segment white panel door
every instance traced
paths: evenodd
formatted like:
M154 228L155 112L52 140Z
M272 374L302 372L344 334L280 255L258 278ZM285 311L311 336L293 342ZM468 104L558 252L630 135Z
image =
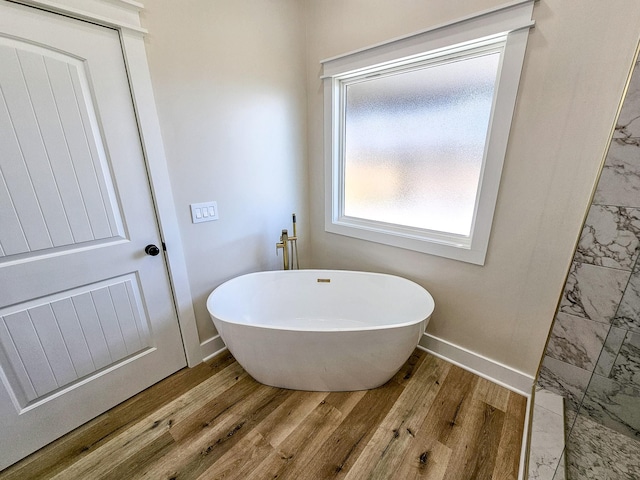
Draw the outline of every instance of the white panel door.
M151 256L145 253L146 244L161 245L118 31L0 0L0 470L186 365L163 255Z

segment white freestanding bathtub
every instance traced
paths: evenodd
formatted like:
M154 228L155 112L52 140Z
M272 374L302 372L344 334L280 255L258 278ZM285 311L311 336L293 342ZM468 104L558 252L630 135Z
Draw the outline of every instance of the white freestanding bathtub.
M348 391L375 388L387 382L400 368L416 347L434 309L434 300L424 288L406 279L391 275L337 270L290 270L253 273L234 278L215 289L208 298L207 308L222 339L241 366L257 381L272 386L291 389L319 391Z

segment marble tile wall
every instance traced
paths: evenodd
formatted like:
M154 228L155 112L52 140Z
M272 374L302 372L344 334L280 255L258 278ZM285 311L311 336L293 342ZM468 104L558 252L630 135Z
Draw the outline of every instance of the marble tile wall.
M565 406L570 413L569 418L575 418L578 411L599 423L625 435L640 439L640 262L638 258L640 254L640 68L636 65L597 188L581 234L545 354L538 382L540 386L565 397Z
M613 430L608 429L584 415L579 414L566 448L567 478L585 480L637 480L640 476L640 442L629 442L627 437ZM558 480L565 478L556 474L552 480Z

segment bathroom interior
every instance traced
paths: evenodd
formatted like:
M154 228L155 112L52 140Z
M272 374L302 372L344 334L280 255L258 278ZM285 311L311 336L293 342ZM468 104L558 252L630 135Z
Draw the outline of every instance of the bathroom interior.
M226 347L210 319L205 302L215 287L242 274L283 268L281 229L296 237L296 260L300 267L388 273L415 281L434 296L436 308L419 346L532 397L531 450L528 459L528 479L640 479L640 136L640 69L632 76L638 61L640 6L636 0L568 2L561 0L536 0L522 70L485 262L480 265L326 232L322 61L501 6L506 0L452 2L445 0L149 0L122 2L139 9L150 76L176 221L172 238L179 238L185 271L172 280L193 300L189 305L197 328L195 357L210 359ZM194 223L188 205L216 201L216 221ZM549 399L558 409L538 404L537 399ZM291 230L291 212L297 212L296 231Z

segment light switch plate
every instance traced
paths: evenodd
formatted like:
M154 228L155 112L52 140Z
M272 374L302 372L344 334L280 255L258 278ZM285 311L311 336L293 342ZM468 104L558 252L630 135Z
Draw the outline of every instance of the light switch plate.
M218 209L216 201L207 202L190 204L192 220L192 223L198 223L211 221L218 220Z

